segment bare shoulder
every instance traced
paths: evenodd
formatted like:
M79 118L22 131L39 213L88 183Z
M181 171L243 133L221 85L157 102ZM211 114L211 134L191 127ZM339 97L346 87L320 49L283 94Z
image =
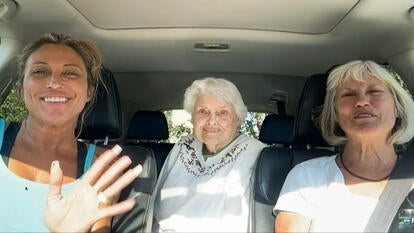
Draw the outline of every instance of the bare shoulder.
M310 225L311 221L309 218L297 213L285 211L281 211L277 214L275 222L275 232L308 232L309 230Z

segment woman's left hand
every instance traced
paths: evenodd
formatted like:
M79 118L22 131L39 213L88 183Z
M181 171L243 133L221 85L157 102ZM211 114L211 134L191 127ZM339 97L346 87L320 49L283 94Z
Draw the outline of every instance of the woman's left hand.
M99 204L107 202L107 200L117 195L121 190L138 177L142 170L141 164L123 173L123 172L131 163L131 159L127 156L123 156L118 159L112 164L111 163L121 151L121 147L116 145L110 150L108 150L101 154L82 178L67 195L62 195L61 190L63 176L63 172L59 165L59 161L54 161L51 166L50 175L50 189L47 198L47 202L44 214L44 222L51 232L85 232L89 231L92 225L99 220L129 211L135 204L135 200L131 198L107 207L99 208Z

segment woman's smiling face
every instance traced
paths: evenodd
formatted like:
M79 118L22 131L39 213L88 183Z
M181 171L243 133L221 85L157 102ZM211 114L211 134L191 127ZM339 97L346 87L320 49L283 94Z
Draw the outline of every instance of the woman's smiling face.
M47 44L40 47L35 51L31 55L27 60L23 83L23 95L25 103L29 113L29 117L33 118L45 123L58 124L69 121L76 122L80 113L83 109L85 105L90 99L90 93L88 92L87 77L87 71L83 60L76 51L69 47L64 45Z
M192 114L192 121L194 128L194 133L197 138L206 145L207 149L211 152L214 153L228 145L237 135L237 131L239 124L239 120L232 104L215 95L203 94L197 97Z
M366 135L373 134L377 136L382 135L388 138L395 124L397 112L392 94L385 83L374 77L370 76L366 76L363 82L352 79L347 80L343 85L338 88L335 97L335 107L339 124L348 137L355 135Z

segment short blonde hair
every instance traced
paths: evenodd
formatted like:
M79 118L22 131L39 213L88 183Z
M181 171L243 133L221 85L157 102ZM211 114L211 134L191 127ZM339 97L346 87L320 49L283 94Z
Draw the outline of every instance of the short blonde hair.
M393 97L397 112L397 119L389 139L389 143L398 145L403 144L411 140L414 135L414 103L412 98L408 91L401 86L401 85L387 69L372 61L367 60L365 61L357 60L349 62L334 69L330 74L327 81L326 94L322 112L319 119L319 127L320 125L322 135L327 142L332 145L344 145L347 139L343 130L342 130L337 122L337 117L335 107L335 97L338 87L342 86L344 82L351 79L361 81L368 75L374 77L383 82L387 85Z
M186 89L184 97L184 110L191 114L194 109L194 107L197 97L203 94L207 94L212 95L219 97L233 105L234 109L239 120L239 125L243 122L247 114L247 108L237 87L231 82L222 78L218 78L208 77L203 79L193 81L193 83Z

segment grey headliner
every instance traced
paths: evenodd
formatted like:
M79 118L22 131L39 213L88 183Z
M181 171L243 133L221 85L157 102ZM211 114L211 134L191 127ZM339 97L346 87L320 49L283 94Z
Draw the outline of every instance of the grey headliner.
M297 103L305 78L316 73L326 72L331 66L355 59L371 59L381 62L389 62L402 74L412 91L414 86L414 31L413 16L408 12L414 4L413 0L304 0L300 1L282 0L227 0L201 0L196 2L191 0L157 1L133 0L112 1L106 0L16 0L18 10L8 19L0 19L0 35L2 42L0 49L0 70L3 62L20 50L23 44L51 31L62 32L78 37L86 38L96 42L103 54L105 66L115 72L126 119L137 109L162 109L177 108L181 106L183 89L194 79L206 76L218 76L227 78L238 84L250 110L275 112L275 106L269 105L269 99L275 91L282 90L288 94L288 114L295 114ZM227 43L231 48L223 52L194 49L194 43Z

